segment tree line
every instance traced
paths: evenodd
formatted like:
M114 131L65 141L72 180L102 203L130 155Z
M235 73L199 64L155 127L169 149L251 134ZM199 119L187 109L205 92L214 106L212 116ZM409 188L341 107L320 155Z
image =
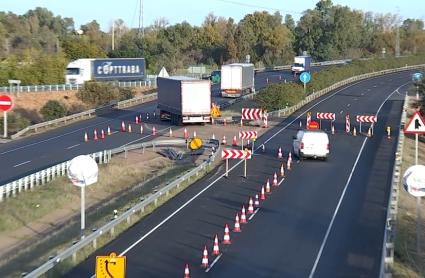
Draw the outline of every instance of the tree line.
M145 57L148 72L157 73L163 65L172 73L189 65L203 64L215 68L225 63L244 61L248 54L252 62L258 67L287 64L291 63L294 56L306 51L317 61L346 58L393 56L396 52L397 32L399 36L400 55L411 55L425 53L425 40L424 21L416 19L405 19L403 22L397 14L375 14L352 9L346 6L334 5L331 0L321 0L311 9L305 10L297 23L290 14L282 16L279 12L272 14L263 10L248 14L238 22L231 18L218 17L212 14L207 15L201 26L194 26L186 22L170 25L166 19L161 18L142 30L128 28L122 19L114 20L114 49L112 49L112 28L106 32L102 31L99 24L94 20L76 29L73 19L56 16L45 8L37 8L22 15L12 13L0 12L0 85L7 85L7 79L21 79L23 84L52 84L64 82L64 70L68 62L79 58L108 57Z

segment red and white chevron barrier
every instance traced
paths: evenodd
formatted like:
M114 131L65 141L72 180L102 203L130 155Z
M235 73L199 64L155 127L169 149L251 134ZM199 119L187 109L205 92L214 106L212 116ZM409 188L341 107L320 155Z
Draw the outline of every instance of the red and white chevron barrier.
M239 131L239 138L242 139L252 139L257 138L257 131Z
M350 133L351 129L350 120L350 118L349 114L346 114L346 123L345 121L346 125L346 133Z
M371 115L357 115L356 117L356 121L362 123L376 123L377 121L377 116Z
M335 113L326 113L318 112L316 116L317 119L322 120L322 119L325 120L335 120Z
M225 159L251 159L251 151L247 150L248 151L243 150L225 149L223 149L222 152L222 158Z
M306 126L308 129L309 124L310 126L311 118L311 112L307 112L306 117Z
M256 108L242 108L242 120L261 120L263 116L263 114L262 109Z

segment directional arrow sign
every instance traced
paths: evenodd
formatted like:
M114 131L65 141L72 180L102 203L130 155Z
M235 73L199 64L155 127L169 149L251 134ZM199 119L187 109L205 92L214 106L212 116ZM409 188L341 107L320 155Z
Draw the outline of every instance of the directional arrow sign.
M306 72L303 72L300 76L300 81L304 83L304 84L308 83L311 79L311 77L310 73Z
M425 134L425 122L422 116L419 111L416 111L405 128L404 133L409 134Z
M418 72L412 75L412 81L417 82L415 81L419 81L423 78L423 74L420 72Z
M9 96L5 95L1 95L0 98L0 110L4 111L8 111L12 108L13 104L12 100Z
M251 151L247 150L241 150L227 149L223 149L222 152L222 158L225 159L251 159Z

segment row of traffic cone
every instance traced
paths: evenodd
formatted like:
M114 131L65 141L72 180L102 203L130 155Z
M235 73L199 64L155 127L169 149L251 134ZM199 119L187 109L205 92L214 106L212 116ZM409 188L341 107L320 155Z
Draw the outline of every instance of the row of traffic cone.
M100 139L105 139L105 133L104 129L101 129L100 133L100 137L97 130L98 129L94 129L93 134L93 139L94 141L98 141ZM88 140L90 139L88 134L87 131L84 134L84 141L86 142L90 141ZM111 135L111 130L109 126L108 125L107 130L106 134L108 135Z
M288 170L291 170L292 162L292 152L289 152L288 154L287 163L286 161L286 166ZM278 149L278 155L277 153L278 159L282 159L283 158L283 154L282 149L280 146ZM282 176L282 173L284 177L284 171L283 166L282 164L281 171L280 170Z

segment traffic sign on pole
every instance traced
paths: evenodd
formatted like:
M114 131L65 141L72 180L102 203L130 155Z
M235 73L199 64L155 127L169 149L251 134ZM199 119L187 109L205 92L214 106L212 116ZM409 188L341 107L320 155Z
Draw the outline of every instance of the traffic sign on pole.
M425 134L425 121L419 111L416 111L413 115L406 127L405 126L404 133L409 134Z
M13 101L12 101L11 97L10 97L6 95L1 95L0 98L0 110L4 111L8 111L12 109L13 105Z
M123 278L125 277L126 267L126 257L124 256L117 256L116 253L112 252L109 256L96 256L96 277L99 278L103 278L103 277L107 278L111 277L118 278Z
M304 83L305 84L309 82L310 82L311 78L311 77L310 73L306 72L303 72L300 76L300 81Z

